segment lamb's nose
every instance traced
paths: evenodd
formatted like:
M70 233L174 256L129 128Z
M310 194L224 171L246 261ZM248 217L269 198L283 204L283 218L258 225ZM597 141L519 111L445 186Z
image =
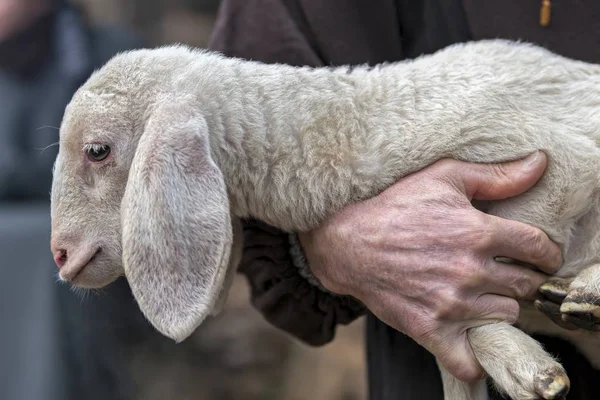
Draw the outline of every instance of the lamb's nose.
M54 251L54 260L59 269L64 266L67 260L67 251L62 249L61 249Z

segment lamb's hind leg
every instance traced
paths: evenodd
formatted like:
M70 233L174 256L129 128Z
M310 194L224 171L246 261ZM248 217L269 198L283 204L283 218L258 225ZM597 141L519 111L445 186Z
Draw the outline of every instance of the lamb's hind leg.
M579 272L577 277L568 279L560 278L551 278L538 289L543 296L535 302L536 308L551 318L554 322L563 327L570 330L582 329L594 332L600 332L600 264L595 264Z
M507 394L512 400L531 400L540 398L547 400L564 399L568 392L570 383L565 371L562 366L547 353L538 342L522 331L506 323L496 323L470 329L468 333L471 346L477 359L500 392Z
M600 331L600 264L595 264L580 272L573 280L569 286L568 292L560 307L563 320L574 324L581 328L591 331Z

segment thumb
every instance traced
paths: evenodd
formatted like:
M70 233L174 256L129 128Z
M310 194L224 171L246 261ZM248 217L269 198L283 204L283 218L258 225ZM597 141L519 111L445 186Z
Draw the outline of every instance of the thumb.
M438 364L442 366L451 374L456 378L465 382L475 382L485 378L485 372L476 360L465 333L462 336L460 343L453 343L452 346L447 345L445 350L442 348L432 353L435 354Z
M462 180L462 186L467 197L471 200L499 200L519 195L525 192L536 184L542 176L547 166L547 157L542 151L536 151L523 159L509 162L492 164L460 163L462 165L457 166L458 170L457 178Z

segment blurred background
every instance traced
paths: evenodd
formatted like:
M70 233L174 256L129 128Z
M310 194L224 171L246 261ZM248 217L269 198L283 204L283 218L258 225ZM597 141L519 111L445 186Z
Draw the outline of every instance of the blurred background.
M56 271L49 249L49 195L52 164L57 152L58 129L64 108L75 90L91 73L118 51L177 42L206 47L218 5L216 0L0 0L0 266L2 273L0 294L0 400L172 400L226 399L253 400L357 400L366 398L362 320L339 329L335 341L321 348L310 348L271 328L249 304L249 290L243 277L237 278L224 312L201 326L192 337L178 345L156 333L142 317L124 282L120 281L97 293L75 293L66 286L56 282Z

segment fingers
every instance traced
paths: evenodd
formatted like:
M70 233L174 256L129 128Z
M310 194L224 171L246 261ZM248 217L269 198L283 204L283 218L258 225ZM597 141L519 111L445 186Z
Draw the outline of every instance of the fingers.
M482 200L498 200L516 196L525 192L536 184L543 174L547 165L547 158L544 153L537 151L520 160L503 163L492 164L457 162L450 162L455 172L451 175L462 184L462 188L469 199Z
M486 264L485 275L482 279L482 292L504 296L519 300L536 300L538 293L538 288L546 282L548 278L547 275L534 271L527 267L495 261L491 259Z
M433 351L441 364L453 375L462 381L471 382L479 380L485 376L483 370L480 365L476 360L475 356L466 337L468 329L500 321L506 322L513 325L518 319L519 315L519 306L516 300L502 296L487 294L479 297L473 305L470 311L470 318L461 323L462 328L462 332L456 333L446 340L442 336L440 342L436 341L432 343Z
M469 328L471 328L500 321L512 324L516 323L519 317L520 308L518 303L515 299L499 295L489 294L485 294L478 297L471 309L470 317L466 324Z
M490 215L490 235L493 246L494 257L506 257L526 263L536 267L546 273L552 275L558 271L562 263L562 255L559 247L541 230L520 222L504 219Z
M466 333L463 333L463 339L456 343L456 341L448 342L441 345L441 349L427 349L435 355L438 361L447 371L458 379L465 382L474 382L485 378L485 373L477 361L466 337Z
M433 349L432 352L450 373L462 381L472 382L484 378L484 372L475 357L466 337L468 329L500 321L513 324L519 319L519 306L517 300L497 295L487 294L478 297L469 310L469 314L464 316L464 320L453 326L462 328L460 332L450 330L447 337L438 335L445 330L440 330L430 345Z
M450 179L470 200L498 200L518 195L530 189L542 176L547 165L547 158L544 153L536 151L524 159L505 163L491 164L481 164L461 162L452 160L445 160L438 165L438 173L445 179ZM560 268L562 261L560 249L557 245L553 243L543 231L525 224L490 216L491 227L490 238L496 252L493 256L505 256L532 265L549 274L553 274Z

